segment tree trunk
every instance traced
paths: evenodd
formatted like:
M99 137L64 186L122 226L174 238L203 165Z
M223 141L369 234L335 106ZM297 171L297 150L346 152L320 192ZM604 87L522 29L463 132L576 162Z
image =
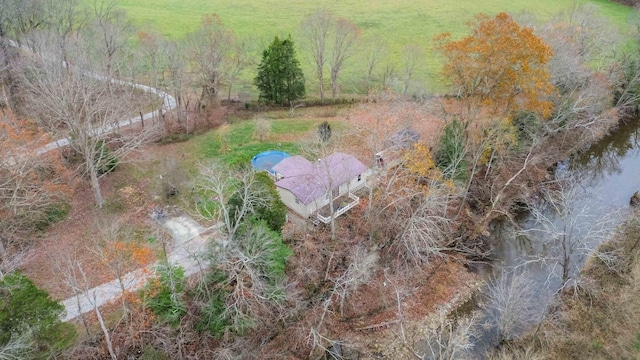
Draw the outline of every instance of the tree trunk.
M338 93L338 73L336 70L335 73L332 69L331 78L332 94L332 98L334 98L335 99Z
M99 182L96 169L92 167L90 171L91 185L94 192L95 199L98 206L101 209L104 204L104 199L101 192L101 188Z
M208 85L203 86L203 90L201 98L202 102L204 102L207 107L207 110L219 107L219 102L217 90L213 87Z
M98 319L101 328L105 337L105 340L107 344L107 348L110 355L113 360L117 360L117 356L114 351L110 336L107 328L105 324L102 316L100 310L99 312L98 306L94 305L94 309ZM94 303L95 304L96 302L96 296L95 291L93 295Z
M571 256L571 250L567 246L567 242L568 240L566 235L563 235L562 248L563 253L562 266L562 285L563 287L568 283L570 275L569 272L570 268Z
M336 239L335 215L334 204L333 191L329 189L330 198L329 196L330 202L329 200L330 214L330 219L331 235L331 239L334 240Z
M324 87L323 80L324 82L323 74L323 70L320 68L318 71L319 88L320 92L320 96L321 104L325 103L324 102Z

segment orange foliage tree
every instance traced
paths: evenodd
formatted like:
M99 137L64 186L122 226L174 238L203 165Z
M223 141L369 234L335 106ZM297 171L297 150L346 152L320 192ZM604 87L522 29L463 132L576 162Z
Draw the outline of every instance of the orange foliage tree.
M545 117L549 117L554 107L547 97L555 91L545 66L552 56L552 49L533 33L533 29L529 27L520 27L507 13L500 13L494 18L479 14L470 25L473 31L470 35L459 40L452 40L449 33L440 34L435 38L437 49L442 52L446 60L442 73L451 80L461 98L471 100L466 104L470 107L484 107L492 114L508 114L519 110L532 112Z
M99 254L101 258L102 263L107 266L115 277L119 280L122 292L125 293L127 288L130 284L125 283L125 275L130 271L136 270L136 268L144 266L151 262L154 257L153 251L148 246L127 240L119 239L119 234L114 238L105 238L106 242L99 250ZM117 232L123 231L118 229Z

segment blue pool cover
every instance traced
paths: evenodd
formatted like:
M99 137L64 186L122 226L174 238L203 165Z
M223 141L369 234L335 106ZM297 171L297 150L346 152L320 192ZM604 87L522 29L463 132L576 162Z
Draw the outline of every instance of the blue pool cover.
M252 162L252 166L257 170L265 170L273 174L272 168L281 161L286 158L291 156L287 153L282 151L274 150L270 150L261 153L253 157Z

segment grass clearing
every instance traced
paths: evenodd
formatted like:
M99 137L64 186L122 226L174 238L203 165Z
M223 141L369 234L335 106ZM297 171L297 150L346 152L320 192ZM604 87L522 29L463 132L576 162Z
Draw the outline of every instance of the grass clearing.
M294 39L302 67L307 79L307 95L314 95L316 85L313 80L313 69L311 61L301 47L303 40L300 33L300 24L303 18L318 8L326 8L352 21L361 29L364 42L380 38L386 45L386 50L377 72L379 77L386 66L395 68L396 77L402 74L402 49L410 43L424 48L424 55L416 66L414 82L410 88L413 93L441 91L445 88L438 78L442 60L433 51L432 38L437 34L447 31L458 37L468 33L466 23L479 13L494 14L504 11L513 14L525 12L534 14L542 20L546 20L561 12L570 10L573 6L589 3L600 6L602 13L621 28L625 28L632 9L607 0L540 0L536 1L514 0L500 0L484 1L470 0L454 1L440 0L392 1L374 0L365 2L354 0L331 1L327 0L311 1L277 0L221 0L213 2L202 0L116 0L117 4L122 7L141 29L156 29L170 38L179 39L198 27L203 14L217 13L225 24L239 36L258 38L259 48L264 48L277 35L281 37L291 35ZM361 91L366 65L366 57L360 52L346 62L342 79L343 93ZM244 84L237 88L252 89L251 81L255 73L255 69L246 69L244 76Z
M327 119L321 118L307 118L303 119L270 119L271 128L261 142L256 132L256 120L246 120L222 126L203 135L195 137L193 141L194 148L193 152L199 160L211 159L218 159L231 166L250 166L251 160L255 155L268 150L281 150L293 155L300 153L298 141L306 136L310 132L316 130L318 124Z

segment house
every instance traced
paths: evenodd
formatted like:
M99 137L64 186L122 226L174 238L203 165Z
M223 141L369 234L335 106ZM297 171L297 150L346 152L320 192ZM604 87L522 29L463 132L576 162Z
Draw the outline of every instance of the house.
M352 155L336 152L325 158L312 162L299 155L285 158L272 168L276 181L275 185L283 203L296 213L305 218L317 212L318 219L326 223L330 222L331 211L325 211L323 215L319 210L330 204L330 196L334 201L334 212L332 216L336 217L347 211L358 203L360 199L352 193L365 186L368 168Z

